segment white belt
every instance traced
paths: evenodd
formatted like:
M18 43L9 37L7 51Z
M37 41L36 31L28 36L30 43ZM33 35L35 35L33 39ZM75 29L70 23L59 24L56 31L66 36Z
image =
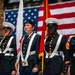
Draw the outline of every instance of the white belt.
M64 56L63 51L59 51L54 54L58 56L61 55L64 61ZM45 58L49 58L51 57L47 57ZM47 54L48 54L48 53L47 52Z
M5 53L8 51L10 52L13 51L13 48L7 48L2 52Z
M47 58L51 58L55 55L56 55L58 49L61 42L62 36L61 34L58 38L56 45L53 52L52 52L51 56L48 57L48 53L46 51L45 49L46 57Z
M73 57L75 57L75 53L73 53Z
M58 56L59 55L58 52L54 54ZM49 54L47 53L46 53L46 56ZM44 57L46 58L50 58L50 57Z
M5 53L4 56L14 56L14 54L12 53Z
M32 55L36 54L36 51L32 51L31 50L30 55Z

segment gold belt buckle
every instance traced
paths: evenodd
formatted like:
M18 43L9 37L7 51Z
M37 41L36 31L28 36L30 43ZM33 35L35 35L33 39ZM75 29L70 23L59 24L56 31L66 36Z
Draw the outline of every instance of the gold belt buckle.
M51 56L52 53L48 53L48 56Z

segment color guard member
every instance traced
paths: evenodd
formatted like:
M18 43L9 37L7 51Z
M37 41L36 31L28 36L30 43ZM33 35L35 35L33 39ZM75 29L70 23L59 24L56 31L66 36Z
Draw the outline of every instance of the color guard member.
M69 62L69 44L66 38L67 37L65 37L62 35L58 34L58 32L57 31L59 22L58 19L54 18L47 18L46 21L48 28L49 34L47 38L46 36L45 43L45 63L44 67L45 65L44 71L44 75L60 75L62 72L63 75L68 73L67 72L67 71L70 60Z
M26 33L27 34L23 37L22 42L22 49L20 58L19 63L19 69L20 75L38 75L38 56L40 41L40 35L35 33L34 31L35 29L35 23L33 21L29 20L27 20L24 24L24 30ZM17 67L16 70L18 70ZM18 75L18 73L16 74ZM16 64L17 66L17 63Z
M75 75L75 36L70 36L69 40L70 44L70 61L71 59L70 66L70 70L69 68L70 73L68 74L73 75Z
M0 75L12 75L16 74L15 70L15 66L16 56L17 55L16 52L16 41L14 36L12 36L12 33L15 28L16 27L12 24L8 22L3 22L3 31L4 35L3 33L4 37L1 41L0 44Z

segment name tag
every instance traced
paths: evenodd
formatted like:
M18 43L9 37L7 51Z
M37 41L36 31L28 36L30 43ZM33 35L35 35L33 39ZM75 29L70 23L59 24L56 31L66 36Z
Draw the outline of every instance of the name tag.
M26 60L22 61L22 66L28 66L28 62L29 61Z

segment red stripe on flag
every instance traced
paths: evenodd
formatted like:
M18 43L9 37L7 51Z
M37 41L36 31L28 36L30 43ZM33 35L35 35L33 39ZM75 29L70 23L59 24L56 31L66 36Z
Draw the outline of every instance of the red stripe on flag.
M38 31L41 31L43 27L38 27Z
M58 26L58 30L60 30L61 35L62 33L62 29L63 31L63 35L66 35L68 37L75 34L74 30L75 26L75 1L70 1L68 2L64 2L60 3L52 4L49 5L50 15L51 13L50 17L58 18L61 22L62 23ZM38 18L38 22L42 21L43 22L44 18L45 14L44 16L44 12L43 12L42 16L40 12L40 16ZM43 26L43 24L42 22L42 25L41 24L38 28L38 32L41 31L42 33L42 27L40 26ZM44 11L44 6L40 6L39 8L39 12L42 11ZM64 28L66 31L66 33L68 28L68 34L65 34ZM69 29L72 29L73 29L73 33L72 34L72 30L70 32ZM65 10L66 8L66 12ZM61 9L62 9L62 10L61 11Z
M59 19L66 18L75 17L75 12L71 12L73 13L67 13L55 15L51 15L51 17L54 17Z
M42 16L38 18L38 21L43 21L43 17Z
M66 29L75 28L75 23L70 23L72 24L63 24L58 26L58 28L59 30L64 29Z
M71 34L69 35L64 35L68 40L69 36L75 36L75 34Z
M50 9L54 9L66 7L70 7L75 6L75 1L71 1L73 2L64 2L55 4L51 4L49 7Z

